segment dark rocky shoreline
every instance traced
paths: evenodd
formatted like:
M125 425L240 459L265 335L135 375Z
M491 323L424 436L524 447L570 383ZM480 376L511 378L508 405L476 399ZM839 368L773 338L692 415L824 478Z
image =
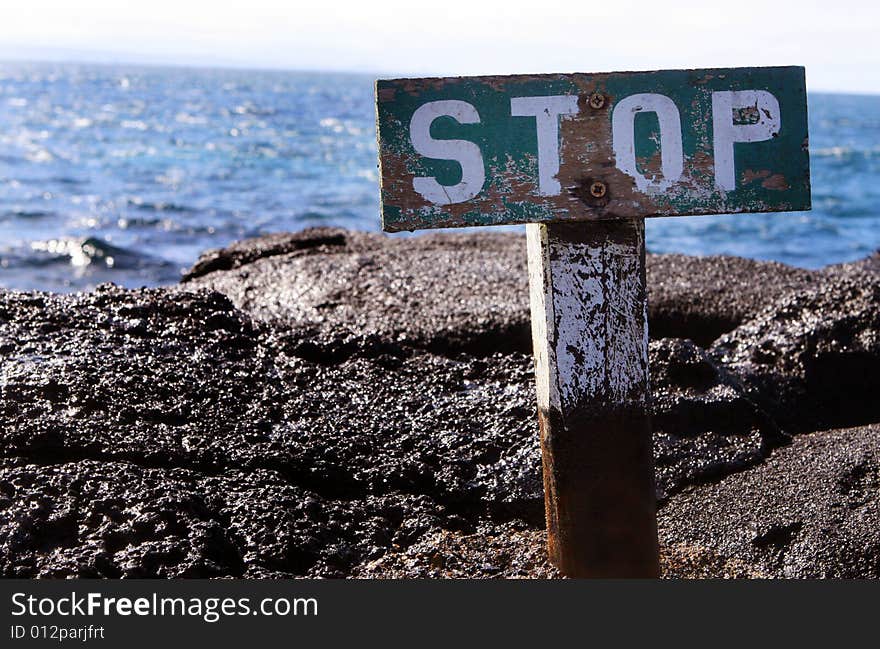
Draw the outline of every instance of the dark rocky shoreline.
M437 234L403 239L329 229L263 237L205 254L177 287L129 291L110 286L79 295L0 292L0 575L24 577L405 577L410 576L555 577L544 556L542 497L531 357L524 239L514 234ZM814 271L736 258L648 255L655 453L664 575L672 577L880 577L880 256Z

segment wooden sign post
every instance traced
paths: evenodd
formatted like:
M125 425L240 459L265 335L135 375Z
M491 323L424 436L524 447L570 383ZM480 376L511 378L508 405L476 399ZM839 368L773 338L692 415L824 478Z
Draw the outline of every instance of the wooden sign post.
M565 575L580 577L650 577L659 575L649 400L644 217L810 209L804 68L761 68L377 81L376 91L383 230L392 231L464 226L526 223L532 320L550 559Z

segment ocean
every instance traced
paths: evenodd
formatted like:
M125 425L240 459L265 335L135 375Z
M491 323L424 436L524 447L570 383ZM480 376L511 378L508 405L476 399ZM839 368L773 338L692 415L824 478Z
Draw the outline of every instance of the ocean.
M318 225L331 225L363 230L379 230L378 192L372 76L347 74L56 64L0 63L0 287L60 291L86 290L106 281L130 287L175 283L201 252L245 237ZM880 247L880 96L809 95L813 208L811 212L648 219L647 236L649 251L739 255L811 268L861 258Z

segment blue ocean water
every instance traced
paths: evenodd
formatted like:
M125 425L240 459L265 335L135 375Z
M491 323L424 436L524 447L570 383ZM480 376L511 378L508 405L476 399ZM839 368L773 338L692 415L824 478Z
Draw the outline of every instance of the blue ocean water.
M80 290L108 281L131 287L175 282L201 251L262 233L293 230L312 225L336 225L365 230L379 229L372 77L362 75L18 63L0 65L0 286L19 289ZM880 245L880 96L810 95L813 211L804 213L712 216L648 220L648 248L654 252L727 253L812 267L864 257Z

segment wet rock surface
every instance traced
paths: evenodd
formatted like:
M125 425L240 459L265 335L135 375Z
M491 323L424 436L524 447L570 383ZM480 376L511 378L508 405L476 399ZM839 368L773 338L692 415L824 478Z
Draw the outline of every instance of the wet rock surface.
M261 470L246 472L230 469L215 477L184 469L147 468L129 463L88 460L50 465L36 465L5 460L0 471L0 534L3 538L0 567L5 577L100 577L115 578L344 576L356 565L437 528L454 529L462 524L427 498L398 494L346 500L328 499L294 485L275 472Z
M542 545L543 505L529 331L524 240L517 234L442 234L404 239L323 229L261 238L204 255L181 287L133 291L107 286L88 294L58 296L0 291L0 570L4 576L255 576L466 576L497 577L554 576ZM804 576L809 571L744 551L734 524L686 528L686 513L731 481L772 469L781 481L788 467L811 467L824 449L855 467L853 475L869 513L877 510L868 443L876 428L820 433L828 442L804 445L794 433L878 421L878 283L869 263L809 272L745 259L649 256L652 340L650 347L657 474L666 576ZM832 525L834 535L811 534L810 551L829 570L839 558L825 537L867 558L838 566L849 575L872 576L873 539L853 516L822 518L839 511L829 505L802 513L800 531ZM756 479L741 508L762 507ZM781 483L773 496L781 513L788 487ZM793 512L812 487L789 498ZM768 546L780 543L770 524Z
M734 331L717 340L710 351L714 357L742 377L752 393L766 404L781 425L792 431L805 431L875 422L880 418L880 370L880 276L863 274L859 277L832 277L818 285L780 298Z
M787 437L776 423L748 393L747 389L738 378L690 340L669 338L650 342L649 349L652 389L652 415L656 480L658 496L662 499L687 484L705 481L745 468L762 460L773 447L785 442Z
M287 248L273 238L267 244L258 239L253 245L270 247L273 252L231 272L206 272L214 266L235 264L248 254L239 250L213 252L199 260L182 288L208 287L228 295L235 305L255 317L285 327L321 330L339 329L371 335L443 353L465 352L474 355L488 355L495 352L531 351L525 237L513 234L471 233L446 233L404 238L338 230L318 229L299 234L296 251L277 253ZM335 236L343 240L342 244L330 246L318 244ZM307 245L308 237L314 236L316 245Z
M209 287L229 296L235 305L255 317L289 327L341 328L363 333L371 333L442 353L462 351L473 354L514 351L531 352L525 240L521 234L480 231L464 233L433 233L415 237L392 237L327 228L315 228L292 234L280 234L240 242L227 249L206 252L184 279L183 288ZM688 338L705 347L783 294L809 286L823 278L822 273L789 267L782 264L723 256L647 255L650 330L653 338Z
M448 358L369 337L343 337L346 353L329 359L303 352L301 339L253 321L217 292L128 291L104 286L96 293L68 296L4 293L0 296L0 398L0 452L5 473L0 483L0 506L9 514L0 538L0 572L12 576L103 576L338 575L390 548L410 543L430 529L467 530L481 517L520 518L539 525L542 513L531 361L526 355ZM210 543L222 543L224 561L206 559ZM113 498L110 510L90 510Z
M880 578L880 425L843 430L814 433L796 437L790 446L776 451L761 465L727 477L717 484L688 490L673 498L660 512L661 540L705 547L722 556L738 560L769 576L808 578Z
M706 347L723 334L731 331L760 311L770 302L783 295L809 287L821 279L821 273L787 266L776 262L766 262L728 256L699 257L676 254L648 255L647 263L649 296L649 320L652 338L688 338Z
M865 274L872 275L880 274L880 249L871 255L862 259L846 263L831 265L825 268L824 272L830 275L837 276L856 276Z

